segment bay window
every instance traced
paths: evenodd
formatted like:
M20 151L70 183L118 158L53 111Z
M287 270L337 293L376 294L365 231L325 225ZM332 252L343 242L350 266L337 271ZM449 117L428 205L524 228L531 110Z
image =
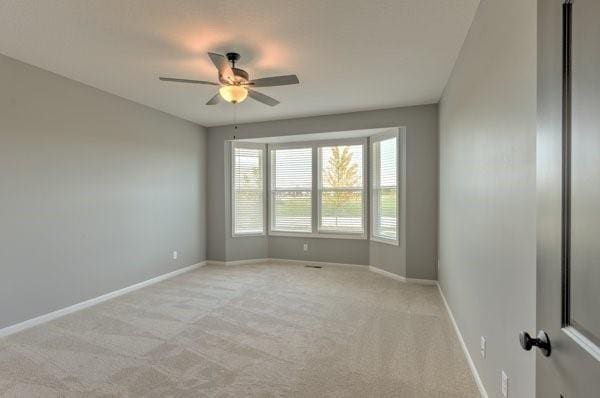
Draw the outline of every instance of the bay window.
M264 140L253 142L237 141L232 144L232 210L233 236L265 234L267 225L269 235L337 238L344 239L369 239L367 230L370 226L370 240L396 245L399 241L399 131L395 129L380 129L367 138L363 137L314 141L282 142L263 144Z

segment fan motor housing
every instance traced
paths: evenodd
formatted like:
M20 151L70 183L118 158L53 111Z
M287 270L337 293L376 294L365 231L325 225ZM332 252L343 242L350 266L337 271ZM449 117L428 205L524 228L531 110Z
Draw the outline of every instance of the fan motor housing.
M245 70L235 67L235 63L241 58L240 54L235 52L227 52L226 56L228 60L231 64L231 68L233 72L235 81L233 83L236 84L243 84L248 83L249 79L249 74ZM232 82L223 79L221 75L219 75L219 81L223 84L232 84Z
M235 84L239 85L240 84L245 84L249 82L249 75L245 70L233 67L232 69L234 76L234 81L232 82L228 80L223 78L223 76L219 74L219 80L222 84L226 85Z

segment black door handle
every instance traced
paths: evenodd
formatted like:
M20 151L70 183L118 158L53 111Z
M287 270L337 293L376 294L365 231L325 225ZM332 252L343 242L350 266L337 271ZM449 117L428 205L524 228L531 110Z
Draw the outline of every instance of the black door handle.
M546 332L542 331L539 332L537 338L532 338L527 331L521 331L519 334L519 338L520 344L523 349L527 351L531 350L533 346L537 347L543 355L547 357L551 355L551 345L550 340Z

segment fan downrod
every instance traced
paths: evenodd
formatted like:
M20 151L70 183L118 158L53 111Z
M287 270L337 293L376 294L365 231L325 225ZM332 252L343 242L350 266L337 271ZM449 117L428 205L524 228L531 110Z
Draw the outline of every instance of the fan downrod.
M235 62L237 62L241 57L239 53L233 52L229 52L225 54L227 58L231 63L233 68L234 66L235 68Z

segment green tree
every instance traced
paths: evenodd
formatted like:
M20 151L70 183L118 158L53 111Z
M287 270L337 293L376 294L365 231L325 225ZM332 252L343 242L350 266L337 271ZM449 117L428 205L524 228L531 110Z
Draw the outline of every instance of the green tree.
M326 186L332 188L349 188L354 187L359 183L359 179L357 165L353 162L351 153L348 146L334 146L326 168L324 178L326 182ZM356 200L356 193L349 191L334 191L327 194L325 198L325 204L334 214L339 215L339 210L343 209L352 210L347 208L348 202Z
M335 145L332 149L332 153L329 159L326 171L326 180L329 186L334 188L351 187L355 186L359 180L357 173L357 165L352 163L352 153L350 153L348 146L341 147Z

